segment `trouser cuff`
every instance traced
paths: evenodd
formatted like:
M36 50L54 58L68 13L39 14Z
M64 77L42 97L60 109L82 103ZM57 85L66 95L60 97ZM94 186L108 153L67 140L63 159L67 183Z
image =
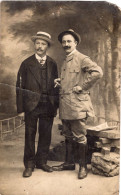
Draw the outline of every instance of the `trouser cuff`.
M35 163L32 161L27 161L29 162L24 162L24 164L25 168L34 168L35 167Z

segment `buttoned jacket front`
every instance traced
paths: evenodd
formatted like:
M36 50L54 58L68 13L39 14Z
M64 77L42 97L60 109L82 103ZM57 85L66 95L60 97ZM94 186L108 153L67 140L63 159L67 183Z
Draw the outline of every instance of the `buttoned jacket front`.
M103 74L101 68L87 56L86 56L82 54L78 51L76 50L73 54L69 56L65 59L61 68L61 78L60 99L60 119L73 120L80 119L84 118L88 116L94 116L94 112L89 93L89 90L98 79L102 77ZM73 87L78 86L82 87L82 92L79 94L73 92Z
M35 108L38 104L40 100L40 98L42 94L42 89L41 76L39 71L39 64L36 58L35 59L35 55L30 56L30 57L23 61L18 72L16 86L16 93L17 107L17 111L18 113L25 112L30 112L35 109ZM56 79L58 77L57 66L54 60L48 56L47 57L46 63L47 69L47 79L46 77L47 86L48 98L51 105L51 115L55 117L58 105L58 89L56 88L54 88L54 79Z

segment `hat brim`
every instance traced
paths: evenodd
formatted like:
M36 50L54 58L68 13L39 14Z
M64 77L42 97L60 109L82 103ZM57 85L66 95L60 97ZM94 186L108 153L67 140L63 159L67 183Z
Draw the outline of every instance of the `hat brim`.
M53 41L46 37L42 36L32 36L31 40L32 40L34 43L36 39L40 39L45 41L49 43L51 46L53 43Z
M58 38L59 42L63 43L62 42L62 37L66 34L70 34L74 37L78 44L81 42L81 38L80 35L72 31L63 31L63 32L59 34Z

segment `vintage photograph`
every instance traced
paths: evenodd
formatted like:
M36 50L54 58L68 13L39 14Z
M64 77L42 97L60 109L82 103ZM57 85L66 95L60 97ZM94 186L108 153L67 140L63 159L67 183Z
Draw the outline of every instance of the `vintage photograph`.
M121 53L121 7L113 3L105 1L24 1L0 1L0 64L0 195L104 195L118 195L120 192L119 180L120 164L120 75Z

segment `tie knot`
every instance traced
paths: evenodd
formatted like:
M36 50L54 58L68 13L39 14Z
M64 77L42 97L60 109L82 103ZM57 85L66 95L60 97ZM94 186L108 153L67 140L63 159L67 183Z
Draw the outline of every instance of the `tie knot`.
M41 59L40 61L39 59L39 62L42 66L45 62L45 60Z

